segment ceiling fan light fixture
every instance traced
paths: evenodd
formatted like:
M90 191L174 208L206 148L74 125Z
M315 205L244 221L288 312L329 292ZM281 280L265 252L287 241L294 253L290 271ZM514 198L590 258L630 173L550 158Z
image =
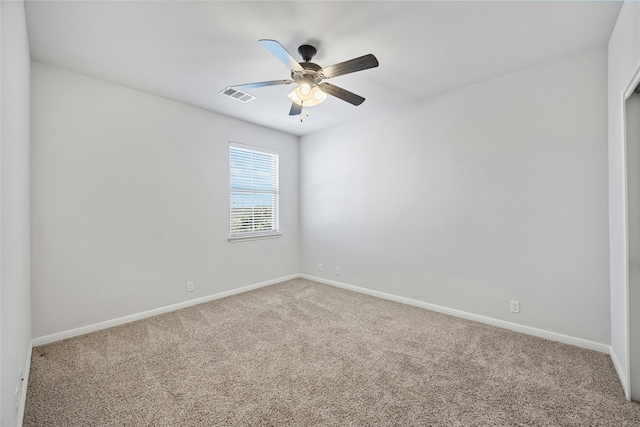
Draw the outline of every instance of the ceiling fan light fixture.
M322 90L314 85L306 95L301 95L301 87L297 88L288 94L288 98L295 103L306 107L310 107L318 105L323 102L326 98L326 94Z
M319 87L315 86L312 90L312 95L316 105L322 102L326 99L326 95Z
M303 105L303 100L301 99L300 98L297 93L297 89L292 91L288 94L288 98L293 102L299 105Z
M311 100L313 96L312 89L314 86L313 82L306 78L299 81L299 86L295 90L297 97L301 100L305 102Z
M311 93L311 89L308 83L304 82L299 87L300 94L306 97Z

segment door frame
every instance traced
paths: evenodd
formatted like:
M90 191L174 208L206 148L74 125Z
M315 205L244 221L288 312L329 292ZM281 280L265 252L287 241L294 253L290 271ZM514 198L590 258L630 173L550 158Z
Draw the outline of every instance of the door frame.
M629 211L628 188L628 172L627 167L628 163L627 148L627 102L633 94L635 89L640 85L640 62L635 66L635 71L626 88L622 95L622 129L624 141L623 150L623 174L624 178L623 182L624 206L623 212L624 216L624 247L625 309L626 339L625 345L626 349L626 356L625 377L626 387L624 387L626 400L631 400L631 338L630 309L631 311L629 269L630 265L629 254Z

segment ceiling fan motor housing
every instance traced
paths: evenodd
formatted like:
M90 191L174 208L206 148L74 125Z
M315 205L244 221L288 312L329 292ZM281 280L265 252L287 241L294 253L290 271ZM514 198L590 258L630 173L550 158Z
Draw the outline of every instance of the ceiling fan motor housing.
M302 71L296 71L292 70L291 75L293 80L297 82L304 79L308 79L314 81L317 85L322 79L322 77L318 75L318 71L323 68L317 64L310 62L301 62L300 64L304 70Z
M292 76L293 80L299 83L303 80L310 80L317 84L320 83L323 77L318 72L323 68L317 64L310 62L312 58L316 55L317 51L315 47L307 44L298 47L298 52L302 57L304 61L299 64L305 70L301 71L292 71Z

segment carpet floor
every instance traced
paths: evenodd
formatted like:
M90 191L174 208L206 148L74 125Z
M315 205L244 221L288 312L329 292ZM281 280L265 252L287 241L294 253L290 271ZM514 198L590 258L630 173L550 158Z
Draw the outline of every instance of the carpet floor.
M32 349L24 426L492 426L640 426L640 404L626 401L608 355L494 327L305 280L297 279Z

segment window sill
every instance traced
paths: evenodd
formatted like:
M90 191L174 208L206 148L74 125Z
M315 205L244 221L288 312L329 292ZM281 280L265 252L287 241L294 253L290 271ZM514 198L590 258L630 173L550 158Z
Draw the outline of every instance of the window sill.
M260 240L267 239L278 238L282 236L282 234L278 232L279 233L257 234L251 234L240 236L229 236L228 241L231 243L247 241Z

